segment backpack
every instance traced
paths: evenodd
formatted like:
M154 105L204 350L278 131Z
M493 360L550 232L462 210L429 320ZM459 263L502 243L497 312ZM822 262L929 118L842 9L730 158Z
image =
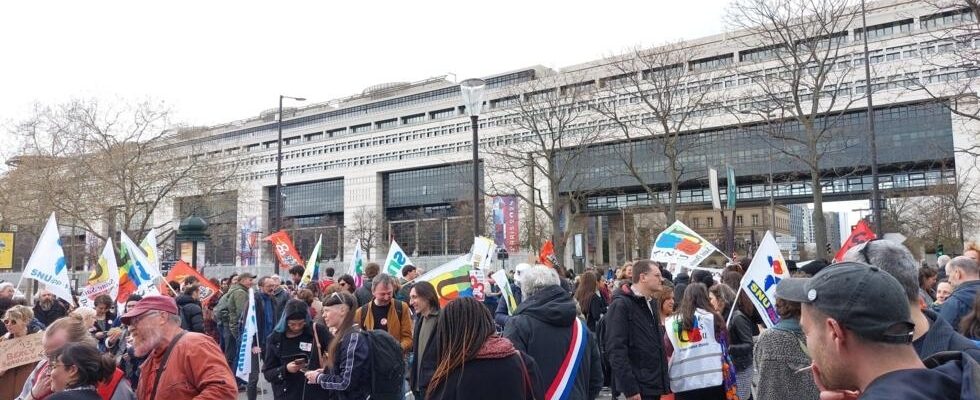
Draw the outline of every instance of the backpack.
M361 330L368 340L369 354L369 362L371 374L371 381L370 400L402 400L406 369L401 346L391 335L384 331L378 330Z

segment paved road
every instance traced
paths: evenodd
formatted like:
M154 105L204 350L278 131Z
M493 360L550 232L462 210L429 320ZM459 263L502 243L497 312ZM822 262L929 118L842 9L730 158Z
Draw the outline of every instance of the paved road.
M259 387L266 390L266 394L261 394L261 393L257 396L257 400L273 400L273 397L271 393L271 386L260 377L260 382ZM600 400L611 400L611 395L608 390L604 389L600 394L598 398ZM247 400L245 393L240 393L238 400ZM406 400L412 399L411 395L406 396Z

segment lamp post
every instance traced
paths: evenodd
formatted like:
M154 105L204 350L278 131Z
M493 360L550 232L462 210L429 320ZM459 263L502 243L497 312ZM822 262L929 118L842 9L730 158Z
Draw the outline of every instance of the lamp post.
M480 235L480 224L481 216L479 178L479 161L478 148L479 144L478 135L478 123L479 115L482 110L484 93L486 86L486 82L481 79L467 79L460 83L461 94L463 98L466 111L471 120L472 138L473 198L473 210L474 236Z
M279 104L277 118L277 129L278 133L277 146L277 155L276 178L275 195L274 200L276 205L275 226L273 233L279 231L282 226L282 196L281 192L282 186L281 180L282 172L282 125L283 99L286 98L301 102L307 100L304 98L279 95ZM277 276L279 273L280 265L278 256L274 256L274 272Z
M878 169L876 136L873 109L872 88L872 84L870 68L870 55L868 49L867 27L866 18L865 1L861 0L862 29L862 33L864 52L864 59L866 90L868 127L869 131L869 144L870 148L872 181L871 198L871 208L873 215L875 232L879 237L883 235L882 228L882 222L881 202L879 190L879 176Z

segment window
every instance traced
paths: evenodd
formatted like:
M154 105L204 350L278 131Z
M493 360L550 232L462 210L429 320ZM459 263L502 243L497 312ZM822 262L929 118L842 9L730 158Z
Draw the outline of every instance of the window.
M434 120L441 119L450 118L456 115L456 111L455 108L450 108L431 112L430 115L430 119Z
M708 229L709 228L714 228L714 221L713 217L707 217L706 219Z
M744 226L744 223L743 216L739 215L737 216L736 217L736 226L740 227Z
M753 214L752 217L752 224L753 226L757 226L761 225L760 223L760 219L758 214Z
M913 19L907 19L899 21L871 26L868 27L868 40L885 37L900 33L906 33L911 32L913 24ZM862 36L864 31L861 27L855 30L855 40L863 40Z
M518 103L518 96L510 96L492 100L490 102L490 108L496 108L507 107Z
M717 56L698 60L691 61L689 67L689 71L701 71L713 69L731 65L734 58L732 54L725 54Z
M923 29L930 29L962 22L975 21L975 16L970 8L965 8L961 9L931 15L920 17L920 27Z
M767 46L763 47L739 52L739 62L759 62L775 58L781 46Z
M365 124L357 125L350 127L351 133L358 133L365 132L371 129L372 124L369 123Z
M694 217L693 219L692 217L692 224L694 228L700 228L700 220L698 217Z
M426 116L423 112L422 114L417 114L404 117L402 117L402 123L405 125L419 123L423 122L426 120Z
M380 121L375 122L377 129L383 129L397 126L397 121L399 121L396 118Z

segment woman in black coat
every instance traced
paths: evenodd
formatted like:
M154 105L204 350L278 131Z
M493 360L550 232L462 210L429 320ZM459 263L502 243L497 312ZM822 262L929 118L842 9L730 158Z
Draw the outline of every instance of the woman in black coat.
M204 325L203 310L199 301L200 293L200 287L195 283L184 288L181 295L175 299L180 310L182 321L182 328L191 332L204 333Z
M321 368L320 355L328 346L332 337L326 326L313 323L310 317L308 305L303 300L291 299L285 305L282 318L267 339L262 372L266 379L272 384L274 400L299 400L328 399L333 398L332 394L324 390L318 385L307 385L303 372L307 370L315 370ZM305 360L307 363L299 362L295 360Z
M578 285L575 292L574 297L581 313L585 318L587 327L593 332L596 332L596 326L601 317L607 312L607 303L598 290L598 277L594 272L586 271L580 276Z

